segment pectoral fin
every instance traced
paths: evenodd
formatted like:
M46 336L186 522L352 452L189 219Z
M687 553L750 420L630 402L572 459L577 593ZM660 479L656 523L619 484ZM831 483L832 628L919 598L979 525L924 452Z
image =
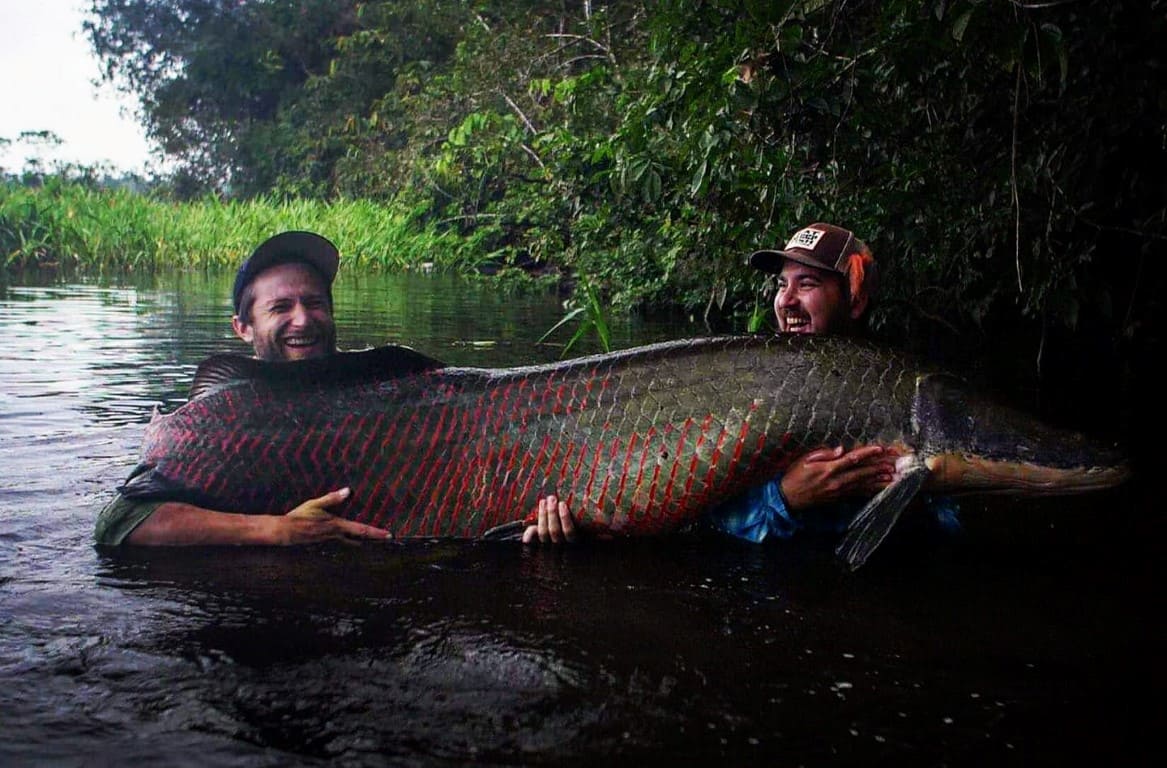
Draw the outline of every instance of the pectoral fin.
M126 482L116 488L119 494L125 498L143 501L151 501L155 500L183 502L213 508L213 502L200 492L169 480L153 463L144 463L138 465L131 473Z
M521 540L523 533L528 525L528 521L520 520L498 525L486 531L482 534L482 539L486 540L505 541L517 541Z
M136 466L125 482L116 489L125 498L148 499L177 490L174 486L167 481L156 469L155 465L150 463L143 463Z
M861 567L886 537L899 518L903 511L920 490L930 473L924 462L918 461L911 464L900 477L877 494L850 522L841 542L836 549L836 555L841 558L852 572Z

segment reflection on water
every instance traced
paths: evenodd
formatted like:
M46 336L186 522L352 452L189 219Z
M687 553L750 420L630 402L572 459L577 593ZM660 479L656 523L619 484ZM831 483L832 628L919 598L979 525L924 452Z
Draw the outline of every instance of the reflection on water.
M905 762L912 764L1063 763L1072 758L1143 764L1157 750L1158 711L1136 703L1161 688L1163 523L1141 486L1086 501L966 504L967 535L955 541L900 534L858 577L841 573L818 542L758 546L693 535L660 541L592 542L561 550L459 541L313 548L99 552L91 544L94 511L134 464L142 427L154 407L180 404L197 363L211 353L248 351L229 333L228 275L199 273L105 284L18 284L0 288L0 660L0 762L6 765L124 762L209 765L525 763L590 764L600 760L806 764ZM350 349L397 340L455 364L494 366L553 360L559 350L535 342L563 314L555 295L501 294L495 287L445 277L343 277L336 290L341 345ZM618 347L701 332L693 328L625 324L614 328Z

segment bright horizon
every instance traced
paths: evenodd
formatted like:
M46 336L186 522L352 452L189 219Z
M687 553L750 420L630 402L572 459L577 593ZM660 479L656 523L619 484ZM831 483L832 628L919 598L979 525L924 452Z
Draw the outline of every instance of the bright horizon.
M136 102L107 84L93 85L102 76L99 61L90 49L82 28L88 4L85 0L38 0L31 2L0 0L0 65L6 74L0 82L0 137L14 142L21 132L48 130L64 140L57 149L31 148L22 143L0 148L0 168L10 173L22 171L29 157L39 157L47 169L55 161L92 165L106 161L120 171L142 172L151 161L144 131L131 114Z

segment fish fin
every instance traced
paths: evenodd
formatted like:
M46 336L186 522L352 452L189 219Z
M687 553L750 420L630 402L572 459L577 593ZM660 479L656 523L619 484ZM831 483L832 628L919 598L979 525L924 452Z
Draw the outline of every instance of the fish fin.
M138 465L130 474L126 481L116 488L117 492L125 498L143 500L154 499L163 497L177 499L189 495L189 489L175 483L167 478L157 470L156 464L150 463L144 463Z
M884 540L908 504L919 492L931 472L922 462L916 461L900 477L881 491L851 520L843 537L836 549L836 555L844 561L850 570L858 570Z
M403 345L386 345L379 347L350 352L342 352L311 360L270 362L233 354L213 355L198 366L188 397L194 399L222 386L235 382L261 378L273 382L285 381L296 382L348 382L391 378L445 367L445 363Z
M219 354L211 357L200 364L197 370L188 395L188 399L195 399L216 388L232 382L253 378L262 363L256 359L233 354Z
M490 528L482 534L482 540L505 541L516 541L521 540L523 532L529 524L524 520L518 520Z

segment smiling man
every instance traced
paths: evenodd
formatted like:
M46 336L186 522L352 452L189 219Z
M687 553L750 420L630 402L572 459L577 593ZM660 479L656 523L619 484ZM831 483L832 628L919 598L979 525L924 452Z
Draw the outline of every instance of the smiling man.
M268 361L296 361L334 354L337 350L331 286L339 266L339 251L329 240L312 232L290 231L272 236L253 251L238 269L233 290L234 315L231 323L238 337L251 345L256 357ZM99 512L95 533L96 543L106 545L138 544L145 545L290 545L337 539L391 539L389 532L329 514L327 510L346 500L350 489L342 488L303 503L284 515L254 515L207 509L180 501L130 501L119 494Z
M827 333L846 334L856 332L876 292L877 269L871 250L848 229L821 222L811 224L795 233L782 250L759 250L750 255L750 265L761 271L778 275L778 287L774 301L774 311L781 332L819 334Z
M872 496L891 482L895 474L895 453L881 445L861 445L845 449L841 446L819 448L796 458L783 473L708 512L702 523L722 532L758 543L768 538L787 538L800 529L839 532L856 511L855 500ZM780 332L786 333L858 335L862 330L877 289L877 266L871 250L848 229L817 221L797 231L781 250L767 249L752 252L749 261L754 268L777 276L777 290L773 307ZM566 503L548 496L537 507L537 524L525 529L523 541L559 542L575 540L576 534L573 514ZM930 503L939 518L954 519L954 506Z
M237 336L252 346L257 358L269 361L308 359L337 352L331 285L338 271L339 254L335 246L325 238L311 232L291 231L275 235L260 245L238 270L233 289L234 315L231 323Z
M232 293L234 313L231 324L237 336L252 347L255 357L269 362L309 360L338 352L331 288L339 267L339 250L326 238L308 231L288 231L272 236L257 247L237 270ZM119 494L98 513L94 538L99 545L296 545L332 540L392 539L391 532L333 515L328 510L347 500L351 489L342 488L306 501L283 515L261 515L209 509L178 501L133 501ZM540 509L556 501L552 498L539 500Z

